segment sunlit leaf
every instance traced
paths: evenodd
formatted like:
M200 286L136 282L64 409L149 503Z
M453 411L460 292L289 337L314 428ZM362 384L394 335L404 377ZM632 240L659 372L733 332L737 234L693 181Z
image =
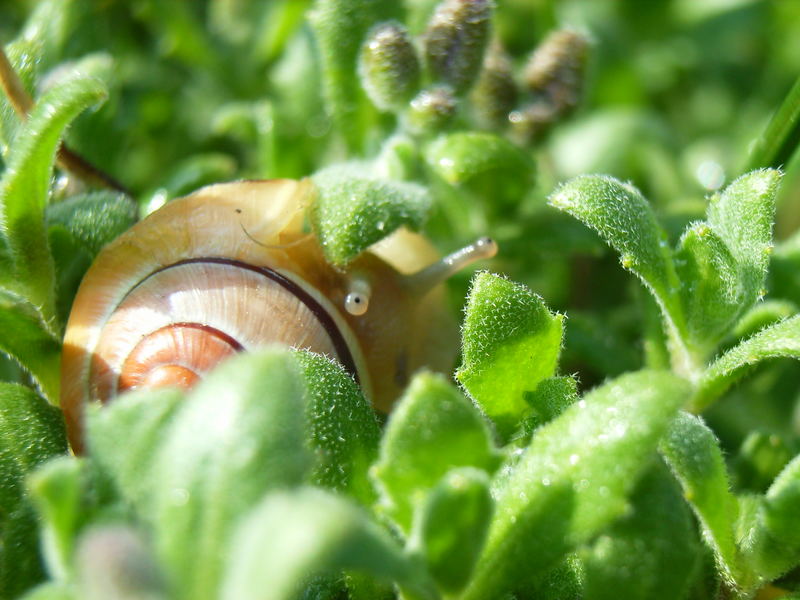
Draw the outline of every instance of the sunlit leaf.
M437 598L424 571L406 557L396 542L363 511L345 500L317 489L300 489L293 492L275 492L266 496L243 520L232 541L221 597L225 600L280 600L293 598L300 585L313 573L353 569L363 571L379 578L393 580L414 592L416 598Z
M736 513L736 501L731 493L725 464L719 442L714 434L700 418L682 411L672 424L660 445L660 450L671 470L683 488L684 496L699 520L707 543L715 553L719 564L729 579L739 577L737 549L734 542L734 525Z
M602 534L582 554L585 577L584 599L589 600L616 600L623 591L627 600L671 600L685 597L693 571L700 556L700 547L691 514L684 503L678 487L662 464L645 474L631 497L631 511Z
M524 393L534 391L542 380L554 375L560 353L563 333L563 316L551 313L542 299L523 285L514 283L500 276L484 272L474 278L467 303L462 335L463 362L455 376L487 415L494 421L501 436L508 436L531 409L524 397Z
M635 487L639 476L651 462L657 442L688 395L688 386L681 380L666 372L643 371L621 376L596 389L568 409L560 416L538 430L496 496L496 516L491 525L487 544L463 598L472 599L494 597L509 589L513 582L535 577L578 544L587 541L613 520L626 512L629 495Z
M67 448L63 419L60 412L31 390L15 384L0 383L0 501L0 597L13 598L43 578L42 566L38 551L38 523L26 487L26 478L36 467L52 457L65 453Z
M712 363L703 374L692 401L692 405L695 411L703 410L723 394L727 388L742 376L750 366L772 358L784 357L796 359L800 358L800 316L797 315L767 327L723 354Z
M403 225L416 229L420 227L426 218L431 202L426 189L415 184L370 177L352 167L339 166L318 172L313 178L319 192L312 213L312 223L328 260L339 266L344 266L369 246L387 236Z
M424 373L416 376L392 413L382 439L379 459L374 469L374 476L381 492L381 505L406 533L410 530L414 511L422 503L429 492L447 472L456 467L475 467L489 472L496 466L497 458L494 453L487 425L477 410L455 387L440 376Z
M106 91L98 80L76 77L49 91L39 99L28 121L18 134L18 141L13 145L0 186L0 230L2 234L4 261L0 275L0 285L17 292L39 308L45 320L49 322L55 317L55 286L53 261L49 250L44 221L44 208L47 201L50 177L56 150L64 129L81 111L102 99Z

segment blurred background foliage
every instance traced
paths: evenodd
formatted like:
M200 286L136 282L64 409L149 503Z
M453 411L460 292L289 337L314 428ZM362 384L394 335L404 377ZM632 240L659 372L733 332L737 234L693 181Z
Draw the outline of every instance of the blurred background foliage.
M497 0L493 33L509 51L519 72L533 48L553 29L570 27L586 34L591 41L585 93L578 110L529 151L537 163L537 181L514 207L491 211L491 191L482 188L484 206L463 211L463 225L434 215L427 230L443 251L451 251L478 234L497 237L502 251L489 268L526 284L568 316L564 371L577 372L584 388L643 364L646 354L641 332L652 330L648 301L598 238L576 221L544 205L556 184L580 173L603 173L630 180L646 194L675 242L685 224L703 215L707 197L749 168L749 150L800 74L800 3L790 0ZM324 110L319 58L307 16L311 0L51 0L74 5L61 20L49 18L48 1L4 0L0 6L0 39L7 43L22 36L43 88L70 69L95 73L109 85L110 99L94 112L82 115L68 133L68 144L123 183L146 212L205 183L238 178L303 177L335 162L376 156L397 125L394 118L359 100L351 127L360 132L357 145L343 143ZM707 414L727 449L752 448L741 462L741 477L756 482L781 468L760 457L764 447L782 448L780 455L797 453L799 367L787 361L768 367ZM800 173L795 160L787 165L779 203L772 277L767 298L784 300L792 313L800 303L800 241L790 239L800 225ZM381 3L386 17L403 17L413 35L423 31L436 0ZM469 278L465 273L452 283L452 307L460 310ZM760 439L747 441L755 426ZM773 402L753 401L771 395Z

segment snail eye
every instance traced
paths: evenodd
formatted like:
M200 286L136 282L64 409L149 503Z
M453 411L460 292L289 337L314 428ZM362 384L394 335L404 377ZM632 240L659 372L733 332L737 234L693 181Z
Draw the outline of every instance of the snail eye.
M368 309L371 290L368 282L362 278L354 278L351 282L349 291L346 296L344 302L344 308L350 314L356 316L360 316L366 313Z
M345 299L345 308L347 312L355 316L359 316L364 314L368 311L369 298L362 294L354 292L347 295Z

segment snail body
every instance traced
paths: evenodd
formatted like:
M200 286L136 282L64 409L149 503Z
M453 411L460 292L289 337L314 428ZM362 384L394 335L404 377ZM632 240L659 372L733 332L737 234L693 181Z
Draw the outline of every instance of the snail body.
M444 308L442 282L448 274L476 258L493 254L492 243L479 244L472 253L459 252L438 262L438 253L423 237L403 229L364 252L343 271L327 263L316 236L303 231L304 219L316 193L310 180L237 181L209 186L162 207L103 249L84 278L74 302L66 332L63 352L61 402L71 443L77 452L82 448L82 408L89 402L107 402L124 390L170 385L189 388L223 359L238 352L275 343L314 351L335 358L354 376L377 410L387 411L413 371L424 365L437 371L451 368L457 328Z

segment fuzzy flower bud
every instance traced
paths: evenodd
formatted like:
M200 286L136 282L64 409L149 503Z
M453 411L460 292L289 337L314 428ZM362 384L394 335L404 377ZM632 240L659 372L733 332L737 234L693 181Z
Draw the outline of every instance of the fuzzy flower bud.
M421 91L411 102L408 114L408 124L412 131L417 132L433 133L442 129L451 121L455 114L457 106L457 102L451 91L445 87L437 87Z
M550 101L559 116L566 115L576 107L582 94L587 58L587 39L582 35L572 30L560 30L552 33L544 40L530 57L524 71L524 81L530 91L535 95Z
M456 95L468 90L478 76L489 35L492 4L489 0L444 0L437 8L429 23L424 38L424 45L426 65L433 78L452 87Z
M511 60L499 43L494 43L490 47L484 59L480 77L473 88L470 96L477 118L487 126L501 126L507 123L509 114L517 102L518 91L513 75Z
M362 84L373 103L379 108L385 110L402 105L410 100L418 88L420 69L419 62L406 30L402 25L396 22L385 22L374 27L368 35L360 53L359 70Z
M509 113L508 118L511 125L512 137L519 143L525 145L535 143L542 139L558 118L557 109L549 102L545 100L532 103Z

